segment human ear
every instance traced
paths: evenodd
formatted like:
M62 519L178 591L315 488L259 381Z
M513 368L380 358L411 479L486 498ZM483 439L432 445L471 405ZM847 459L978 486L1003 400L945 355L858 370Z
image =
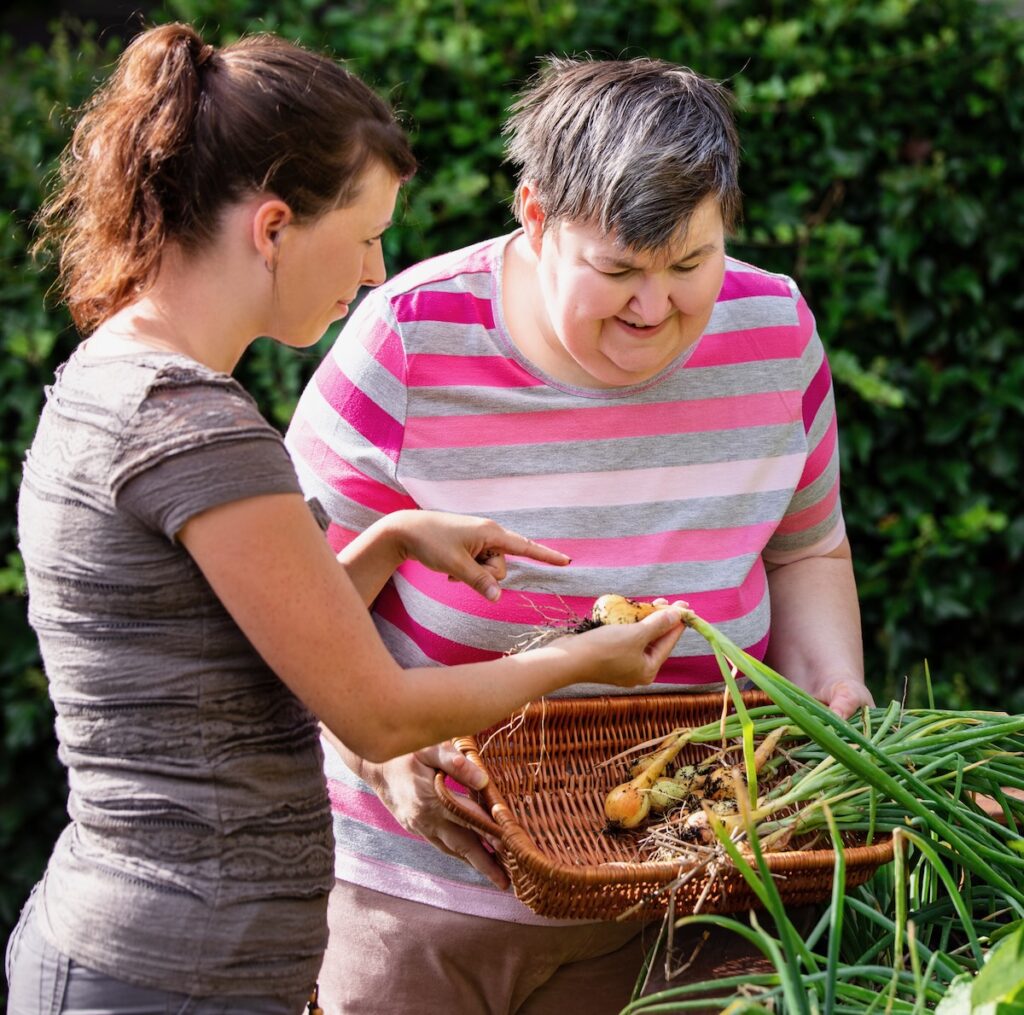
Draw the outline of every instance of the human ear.
M294 216L289 206L283 201L277 198L269 198L257 204L252 219L252 239L256 252L263 260L269 271L273 271L276 266L278 246L283 229L293 221Z
M544 227L546 215L532 182L520 184L519 197L521 223L526 237L535 255L539 256L543 239Z

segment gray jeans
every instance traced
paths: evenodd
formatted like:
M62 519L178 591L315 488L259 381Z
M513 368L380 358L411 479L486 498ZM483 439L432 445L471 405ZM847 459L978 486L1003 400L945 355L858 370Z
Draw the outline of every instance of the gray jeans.
M51 945L41 932L35 913L35 894L34 890L23 909L18 923L7 944L5 966L8 988L7 1015L166 1015L298 1015L305 1010L305 998L212 997L194 998L184 994L130 984L80 965Z

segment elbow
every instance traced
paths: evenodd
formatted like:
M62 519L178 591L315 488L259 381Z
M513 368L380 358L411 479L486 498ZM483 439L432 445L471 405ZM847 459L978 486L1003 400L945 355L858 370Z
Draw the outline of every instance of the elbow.
M409 752L404 744L400 744L396 741L383 738L370 738L358 752L365 760L373 764L382 764Z
M375 668L372 676L352 674L352 685L346 695L320 701L321 710L314 709L320 719L348 751L373 764L381 764L428 745L430 719L410 703L403 671L394 663Z
M382 764L425 745L410 739L409 732L397 727L386 719L379 710L357 722L348 721L329 724L334 737L343 744L346 749L371 764Z

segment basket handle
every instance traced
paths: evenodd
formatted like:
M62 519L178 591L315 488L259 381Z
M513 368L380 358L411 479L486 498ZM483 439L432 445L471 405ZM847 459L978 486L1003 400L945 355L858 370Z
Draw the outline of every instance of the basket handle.
M435 775L434 783L435 791L440 801L445 808L459 818L461 822L469 826L479 833L495 839L501 839L502 831L499 825L492 820L483 818L476 812L470 809L460 796L452 792L446 784L446 774L439 770Z

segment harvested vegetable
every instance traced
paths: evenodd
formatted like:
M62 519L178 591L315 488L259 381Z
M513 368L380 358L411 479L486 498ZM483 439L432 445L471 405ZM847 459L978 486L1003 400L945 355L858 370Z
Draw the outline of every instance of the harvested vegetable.
M688 732L667 738L662 747L636 776L629 781L614 788L606 797L604 807L606 816L611 826L629 829L638 827L646 818L651 806L650 792L668 765L688 741Z
M632 779L609 791L605 803L605 813L612 827L631 829L639 827L652 813L663 814L681 808L702 817L706 828L707 818L702 809L704 804L724 804L711 810L722 817L738 813L736 794L746 791L746 768L731 761L729 751L723 749L700 763L679 766L670 777L663 774L695 732L702 737L706 727L698 731L680 731L667 738L657 753L644 756L642 765L631 768ZM755 774L760 773L771 759L780 741L790 729L784 723L771 730L755 751L753 769ZM691 828L701 823L695 821Z
M596 625L603 625L635 623L654 612L661 607L652 603L638 601L616 594L605 594L596 600L592 609L591 620Z

